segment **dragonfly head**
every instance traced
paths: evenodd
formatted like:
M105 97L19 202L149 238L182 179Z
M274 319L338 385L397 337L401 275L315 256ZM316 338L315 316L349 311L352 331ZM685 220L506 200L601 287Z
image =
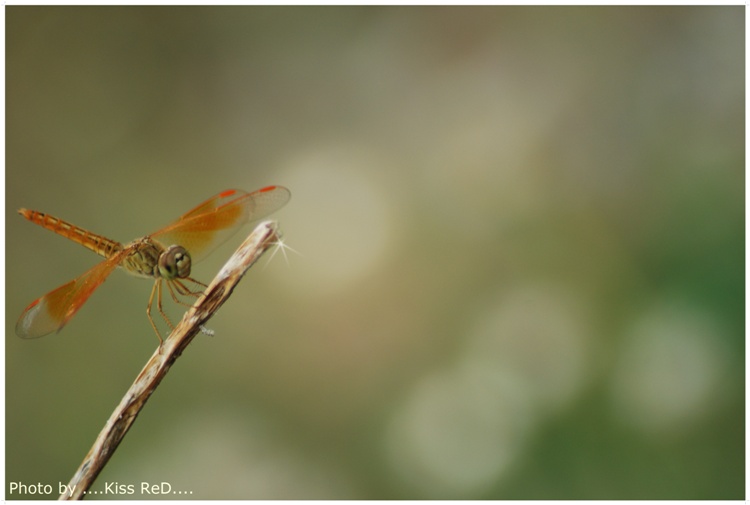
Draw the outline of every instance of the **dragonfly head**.
M165 279L169 280L177 278L186 278L190 275L191 269L191 258L186 249L178 245L172 245L158 257L158 268L160 276Z

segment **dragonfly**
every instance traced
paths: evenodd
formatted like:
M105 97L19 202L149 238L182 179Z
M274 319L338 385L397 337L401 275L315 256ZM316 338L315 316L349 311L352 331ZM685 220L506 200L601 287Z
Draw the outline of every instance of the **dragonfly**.
M164 228L124 245L40 211L18 209L19 214L32 222L71 240L106 258L77 278L55 289L28 305L17 322L16 333L23 338L36 338L60 331L79 310L93 293L118 266L134 276L155 279L146 310L148 318L158 337L161 345L163 340L151 313L155 298L158 311L171 329L175 329L162 307L162 285L164 281L173 300L181 305L189 305L180 300L178 296L200 296L202 289L193 290L185 282L204 289L206 285L190 277L192 263L202 259L232 236L243 225L263 218L283 207L291 197L290 191L282 186L268 186L253 192L231 189L223 191L205 201Z

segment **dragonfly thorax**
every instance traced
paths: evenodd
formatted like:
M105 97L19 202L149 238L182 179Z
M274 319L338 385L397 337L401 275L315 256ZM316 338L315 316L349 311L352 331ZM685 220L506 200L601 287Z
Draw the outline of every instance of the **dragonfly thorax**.
M123 259L121 265L127 272L135 276L151 278L162 278L166 280L173 280L179 278L186 278L190 275L192 261L190 255L184 247L177 245L173 245L166 248L158 242L148 237L144 237L124 246L124 250L130 251Z
M184 247L177 245L171 245L159 256L158 263L158 271L160 276L165 279L169 280L177 278L185 278L189 277L191 270L191 257Z

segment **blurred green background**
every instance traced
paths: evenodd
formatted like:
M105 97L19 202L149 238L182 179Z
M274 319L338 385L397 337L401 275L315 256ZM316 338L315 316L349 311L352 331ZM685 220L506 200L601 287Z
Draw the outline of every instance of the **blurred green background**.
M7 494L14 499L56 497L58 482L67 483L109 415L157 345L144 311L151 283L115 272L60 334L26 341L14 336L15 321L28 303L97 263L97 256L20 218L17 207L38 209L124 242L154 231L220 190L282 184L292 189L292 201L275 216L296 256L261 260L210 324L215 337L199 336L173 367L92 489L104 493L107 482L135 486L135 493L102 497L141 499L140 482L168 483L179 498L218 499L487 499L744 499L744 7L231 7L15 7L6 7L6 494L10 482L52 484L54 495ZM251 229L247 228L193 270L198 279L209 280Z

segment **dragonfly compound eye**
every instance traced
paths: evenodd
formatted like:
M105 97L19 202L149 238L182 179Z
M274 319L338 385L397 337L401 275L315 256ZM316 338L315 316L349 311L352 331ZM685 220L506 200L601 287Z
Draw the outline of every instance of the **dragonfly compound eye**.
M171 245L165 252L160 255L158 262L158 267L161 277L165 279L184 278L190 276L191 266L191 258L186 249L181 246L175 245Z

